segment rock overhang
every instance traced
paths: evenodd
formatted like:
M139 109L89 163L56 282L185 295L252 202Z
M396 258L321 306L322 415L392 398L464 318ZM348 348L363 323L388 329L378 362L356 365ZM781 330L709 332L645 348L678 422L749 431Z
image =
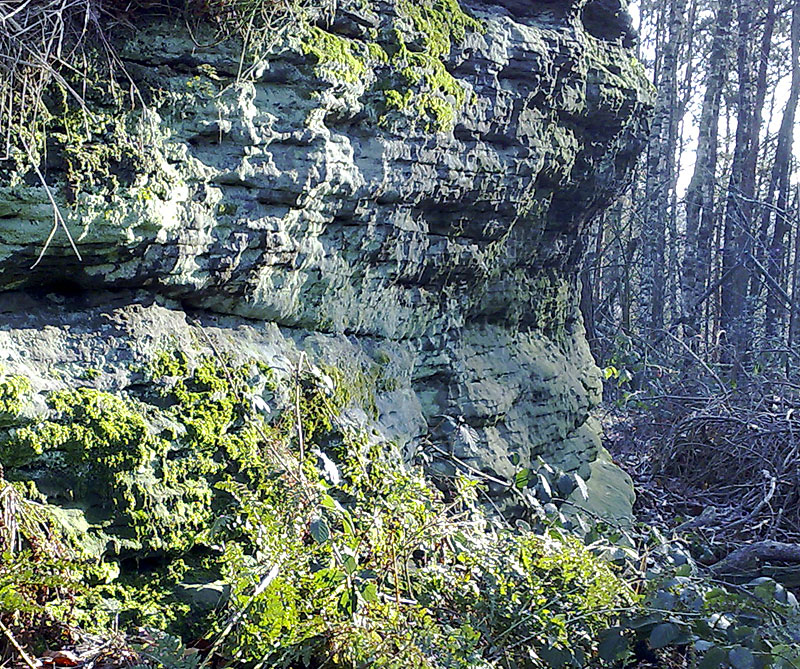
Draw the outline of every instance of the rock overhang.
M463 33L432 61L402 54L401 47L426 50L443 29L440 23L425 25L401 1L343 4L344 19L291 34L242 80L237 80L242 52L230 43L200 49L178 22L153 20L118 46L133 81L150 95L145 110L115 111L94 100L101 123L78 149L95 158L106 144L128 160L74 192L59 155L51 156L46 176L84 257L78 263L60 229L36 271L30 269L53 223L47 191L28 176L0 188L0 283L5 291L41 288L43 296L68 279L77 291L111 290L134 309L145 294L179 315L184 309L227 317L228 345L235 350L240 329L260 322L287 329L288 340L347 340L356 350L391 341L397 386L377 398L385 420L411 450L422 447L425 426L445 445L454 435L436 432L442 414L467 423L477 436L476 444L446 444L461 459L485 471L508 475L507 453L520 453L525 464L540 456L588 477L601 452L596 432L586 420L599 397L599 377L586 345L577 305L577 273L583 229L623 188L646 137L653 93L632 53L622 1L465 3ZM13 371L23 358L40 361L28 374L44 380L49 364L77 370L102 356L101 382L118 393L131 393L132 376L113 367L129 346L141 358L159 347L134 342L164 321L157 306L144 306L143 326L121 331L112 354L96 340L99 334L43 303L28 307L38 328L52 327L53 340L25 339L10 311L5 314L7 368ZM77 380L69 373L39 384L39 393ZM340 349L330 344L319 349L332 365ZM430 0L431 10L451 7L451 1ZM64 307L81 313L80 303L68 298ZM275 346L263 348L264 359L275 359ZM399 431L398 416L417 427ZM162 347L172 332L153 335ZM351 352L339 362L348 365L359 356ZM75 343L59 349L70 331Z

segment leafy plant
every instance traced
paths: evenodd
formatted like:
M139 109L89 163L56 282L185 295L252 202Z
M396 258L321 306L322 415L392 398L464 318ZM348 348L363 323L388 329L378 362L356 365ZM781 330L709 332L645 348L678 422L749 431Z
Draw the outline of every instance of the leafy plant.
M216 622L215 646L241 665L293 666L317 659L348 667L488 667L510 662L519 667L583 666L597 651L597 638L636 597L613 568L592 554L577 539L553 528L543 534L512 528L489 518L477 502L477 482L460 477L447 495L433 486L420 467L404 466L392 446L366 434L337 426L336 392L309 375L302 380L296 406L275 422L279 442L297 447L275 459L262 449L263 459L253 463L263 476L258 487L230 477L217 483L217 489L229 496L232 503L206 539L222 549L221 570L231 589L228 613Z
M651 649L682 648L695 659L698 669L744 669L767 668L786 669L800 667L800 607L795 596L782 585L770 578L759 578L743 584L729 583L713 579L702 571L686 549L666 540L656 531L650 548L649 569L645 575L646 595L639 612L626 618L624 629L630 630Z

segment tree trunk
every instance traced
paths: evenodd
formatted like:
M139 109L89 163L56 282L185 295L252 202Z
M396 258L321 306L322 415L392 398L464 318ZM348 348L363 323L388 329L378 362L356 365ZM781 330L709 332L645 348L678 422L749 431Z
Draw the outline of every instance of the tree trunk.
M748 264L752 246L752 217L755 192L755 177L761 120L761 116L767 88L767 67L775 21L775 0L769 0L766 19L760 47L758 76L755 92L750 71L751 55L748 46L752 38L755 0L738 0L739 33L738 37L737 62L739 86L736 141L727 198L723 263L723 274L728 276L722 287L722 325L725 335L724 362L729 365L734 379L746 368L752 330L749 305L749 277Z
M666 245L667 223L670 207L669 192L675 169L676 134L677 120L672 116L677 115L679 54L683 38L686 0L669 0L668 7L669 30L661 59L660 75L657 81L659 89L648 154L646 181L646 199L642 233L642 273L640 305L642 309L642 321L649 332L664 328Z
M698 146L694 171L686 193L686 241L682 280L685 332L687 343L694 352L697 348L701 331L702 307L698 300L709 282L711 270L711 241L713 232L715 200L714 194L716 180L719 124L722 88L727 76L729 64L728 54L732 13L729 0L717 1L715 31L709 56L706 87L699 126Z
M790 315L790 322L788 340L788 349L792 351L800 340L800 184L797 184L795 192L793 209L795 222L795 243L792 273L792 309Z
M791 32L792 74L790 94L786 104L778 137L775 159L768 188L764 198L766 203L762 219L762 229L768 229L770 220L773 215L772 205L777 194L777 205L774 214L774 230L769 246L767 267L779 284L785 273L786 257L786 238L790 228L790 215L788 209L789 186L793 132L800 92L800 0L794 0ZM777 339L781 333L784 310L782 304L771 291L767 296L765 320L765 334L768 339ZM797 300L799 296L795 294L792 299Z

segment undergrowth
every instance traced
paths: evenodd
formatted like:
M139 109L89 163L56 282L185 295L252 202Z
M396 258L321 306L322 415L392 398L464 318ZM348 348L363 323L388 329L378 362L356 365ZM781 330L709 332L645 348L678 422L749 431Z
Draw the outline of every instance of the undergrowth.
M77 472L104 490L138 540L140 555L168 553L166 565L147 576L118 575L80 551L80 535L59 534L60 553L35 553L44 536L57 535L58 525L45 503L18 502L13 517L39 524L8 545L0 574L0 583L15 584L0 602L4 620L25 639L25 629L75 624L96 633L111 625L147 625L189 635L184 620L194 614L192 633L203 630L216 655L237 666L312 666L315 661L343 667L553 667L553 657L579 667L597 653L597 639L637 597L615 568L596 557L575 538L554 527L542 533L516 529L489 518L477 502L477 482L461 477L447 493L437 489L418 467L404 465L392 445L369 433L338 424L341 394L319 370L305 370L294 387L274 381L270 372L207 357L191 363L180 353L160 355L149 368L148 399L160 402L172 428L155 436L142 426L149 410L141 403L86 388L50 393L51 417L16 430L4 443L4 462L14 452L17 478L43 459L73 461ZM121 473L141 468L149 457L171 463L161 476L176 480L195 504L193 525L149 526L148 510L160 484L135 490ZM176 587L199 569L224 584L225 595L217 608L191 614L173 597ZM246 383L257 372L275 395L289 401L283 410L266 413ZM110 599L117 599L117 616L101 614ZM3 483L8 491L29 484ZM100 559L120 562L111 551Z
M684 667L800 667L800 620L796 597L777 581L725 582L707 573L685 541L662 536L655 528L618 528L569 520L558 510L532 524L509 524L480 505L481 481L462 475L437 488L420 467L403 463L394 445L340 417L355 394L343 387L346 377L302 363L292 375L280 376L260 363L236 363L214 354L192 359L177 351L160 354L140 372L147 382L134 398L83 388L50 392L47 417L24 417L30 387L19 377L7 377L0 387L9 421L18 420L2 437L2 461L8 468L0 493L0 620L17 643L35 653L89 633L109 638L119 629L147 631L137 650L140 665L197 668L205 659L220 666L458 668L628 666L680 657ZM115 524L100 555L86 549L87 533L65 527L38 487L40 468L71 463L78 481L102 494L115 509ZM518 476L509 485L525 495L547 482L547 467L532 476ZM204 604L181 595L194 586L214 600Z

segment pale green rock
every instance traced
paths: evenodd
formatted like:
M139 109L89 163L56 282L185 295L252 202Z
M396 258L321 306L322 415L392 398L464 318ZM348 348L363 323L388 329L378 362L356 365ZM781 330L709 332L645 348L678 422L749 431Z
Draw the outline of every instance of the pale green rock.
M588 479L592 509L617 519L630 515L631 484L605 457L590 413L600 398L601 380L588 348L579 312L577 279L582 233L621 190L646 139L653 93L633 55L625 23L616 0L463 2L463 9L477 20L414 83L391 56L398 25L412 41L416 27L397 2L342 0L337 21L323 28L334 54L308 46L319 34L304 27L286 35L239 80L240 45L230 42L199 48L180 21L150 19L117 45L133 81L150 96L147 110L115 111L88 100L98 114L116 114L121 134L92 136L89 149L114 140L136 169L113 164L70 196L58 155L50 155L47 178L84 259L79 263L60 230L37 269L31 270L54 221L47 194L34 178L6 168L0 189L0 357L6 374L25 376L33 388L25 420L48 415L44 397L51 390L87 385L122 396L135 394L142 379L133 371L162 349L205 349L206 335L238 357L255 359L289 375L303 350L314 364L351 372L361 402L342 419L380 433L410 458L432 444L476 469L506 477L514 475L508 454L519 453L524 467L541 458ZM143 552L142 540L54 494L71 527L92 537L91 552ZM387 93L393 90L410 103L387 108ZM167 518L171 498L166 493L157 514ZM46 475L22 471L20 478Z
M629 527L633 516L633 505L635 501L632 482L628 474L614 464L608 451L601 447L595 459L589 464L586 484L589 499L585 499L579 489L573 491L564 507L565 515L570 516L580 512L592 519L602 518L614 526Z

